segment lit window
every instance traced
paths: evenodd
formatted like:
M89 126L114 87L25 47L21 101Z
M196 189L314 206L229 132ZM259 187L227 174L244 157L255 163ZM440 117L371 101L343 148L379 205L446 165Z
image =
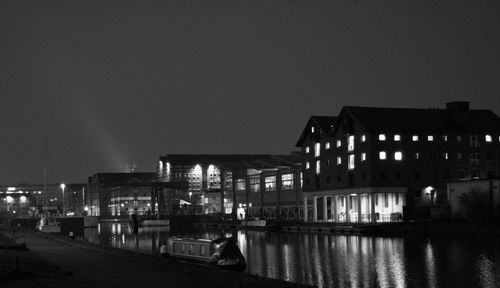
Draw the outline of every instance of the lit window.
M379 159L382 160L386 160L386 158L387 156L385 151L381 151L380 153L379 151Z
M336 142L336 147L341 147L341 142L342 141L338 140Z
M394 159L398 161L401 161L403 157L403 155L401 151L398 151L394 153Z
M412 141L415 142L419 141L419 136L417 135L413 135L412 137Z
M315 152L315 157L319 157L320 156L320 152L321 144L319 143L315 143L315 150L314 154Z
M434 136L432 135L428 135L427 138L428 141L434 141Z
M419 159L419 154L417 151L414 155L414 159L417 160Z
M361 161L366 161L366 153L361 153Z
M310 151L310 148L308 147L309 146L305 147L305 152L307 155Z
M448 153L444 152L446 153L443 153L443 158L446 160L448 160Z
M490 135L485 135L485 141L488 142L492 142L492 136Z
M265 177L265 191L275 191L276 189L276 176L267 176L269 177Z
M394 141L401 141L401 136L399 134L395 134L394 137Z
M447 142L448 138L447 135L443 135L443 141L446 142Z
M337 165L341 165L342 161L341 162L341 157L337 157Z
M365 142L366 140L366 136L364 133L361 137L361 142Z
M314 133L315 131L314 126L311 126L311 133Z
M326 142L325 147L325 149L330 149L330 142Z
M457 142L461 142L462 140L462 136L461 135L457 135Z
M304 163L306 164L306 169L310 169L310 163L308 162Z
M355 156L356 155L352 154L350 156L349 154L349 159L348 168L349 170L353 170L355 167Z
M283 174L281 178L282 178L282 189L285 190L289 190L293 188L293 174L289 173L291 174Z
M317 160L316 163L316 174L320 174L320 160Z
M385 134L379 134L378 139L381 141L385 141L386 139L386 138Z
M348 138L348 151L353 151L354 149L354 140L355 140L353 135L350 135Z

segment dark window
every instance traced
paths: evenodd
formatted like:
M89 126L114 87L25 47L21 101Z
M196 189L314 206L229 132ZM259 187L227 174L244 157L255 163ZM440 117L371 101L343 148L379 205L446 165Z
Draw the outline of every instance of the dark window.
M493 156L491 152L487 152L489 153L486 153L486 160L493 160Z
M401 179L402 177L402 175L400 171L397 171L396 174L396 179Z
M421 198L422 193L421 190L415 190L414 193L414 197L417 198Z
M471 178L479 178L480 176L480 174L479 170L472 170L471 173Z
M487 178L493 178L493 172L491 171L487 171Z
M416 179L420 179L420 172L414 172L414 178Z
M430 178L432 179L436 179L438 174L437 171L432 171L430 174Z
M375 205L379 206L378 205L379 201L379 194L375 194L374 197L375 195L374 199L375 197Z
M337 182L341 182L341 177L339 174L337 177Z
M366 177L366 176L365 172L362 172L361 174L361 178L363 181Z
M387 178L387 176L385 172L380 172L380 179L382 180L386 180Z
M326 183L330 183L330 176L327 176L326 179Z
M388 206L388 201L389 203L388 198L388 193L384 193L383 196L384 194L384 202L386 209Z
M458 152L457 155L457 160L462 160L463 158L463 154L460 152Z
M434 154L433 153L429 153L428 155L428 159L431 160L435 159L434 158Z
M465 170L464 172L463 170L459 172L459 178L465 178Z
M451 172L447 171L445 173L444 171L443 178L446 179L450 179L450 173Z
M305 181L307 186L308 184L309 186L310 181L309 183L309 178L304 179L307 181Z
M398 205L399 205L399 193L395 193L395 204Z

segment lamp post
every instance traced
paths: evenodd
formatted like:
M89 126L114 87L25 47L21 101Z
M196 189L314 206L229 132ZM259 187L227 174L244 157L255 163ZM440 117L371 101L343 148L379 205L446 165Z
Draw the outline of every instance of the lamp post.
M66 185L63 183L61 183L60 186L62 190L62 204L63 216L67 215L65 213L65 200L64 193Z

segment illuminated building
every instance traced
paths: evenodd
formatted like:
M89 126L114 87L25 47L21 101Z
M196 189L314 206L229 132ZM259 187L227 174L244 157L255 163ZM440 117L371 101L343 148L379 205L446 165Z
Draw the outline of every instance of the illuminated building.
M357 107L347 106L342 109L337 117L311 116L296 145L302 149L304 173L304 204L308 221L357 222L384 222L415 219L446 216L448 212L448 205L446 197L446 183L458 180L499 177L500 172L499 168L500 150L500 118L490 110L470 110L468 102L452 102L447 104L446 109L417 109Z
M130 214L147 215L151 212L151 197L152 187L147 184L156 181L157 173L97 173L89 177L85 192L85 205L84 209L89 216L98 216L105 219L112 218L128 218ZM140 185L144 182L144 186Z
M180 211L171 211L171 213L217 214L233 214L239 219L257 218L274 219L299 219L301 211L302 188L300 183L301 159L296 155L233 155L193 154L170 154L160 157L157 168L159 180L165 182L188 182L188 190L181 190L171 189L166 195L168 203L166 207L175 207L175 204L185 203L180 207Z

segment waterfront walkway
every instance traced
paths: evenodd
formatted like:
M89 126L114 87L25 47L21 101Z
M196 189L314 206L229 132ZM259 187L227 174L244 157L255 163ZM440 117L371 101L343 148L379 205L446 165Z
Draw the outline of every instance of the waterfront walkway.
M221 270L203 265L182 262L175 259L139 254L124 250L102 247L78 241L59 235L49 235L38 232L21 230L16 233L15 238L16 242L25 242L31 251L17 251L0 249L0 262L5 263L0 266L0 288L13 287L19 288L24 287L56 288L61 287L117 287L121 288L138 287L234 287L240 288L247 287L271 287L275 288L286 287L310 287L308 286L260 277L238 272ZM16 272L12 272L14 265L18 268ZM2 233L8 237L10 233Z

